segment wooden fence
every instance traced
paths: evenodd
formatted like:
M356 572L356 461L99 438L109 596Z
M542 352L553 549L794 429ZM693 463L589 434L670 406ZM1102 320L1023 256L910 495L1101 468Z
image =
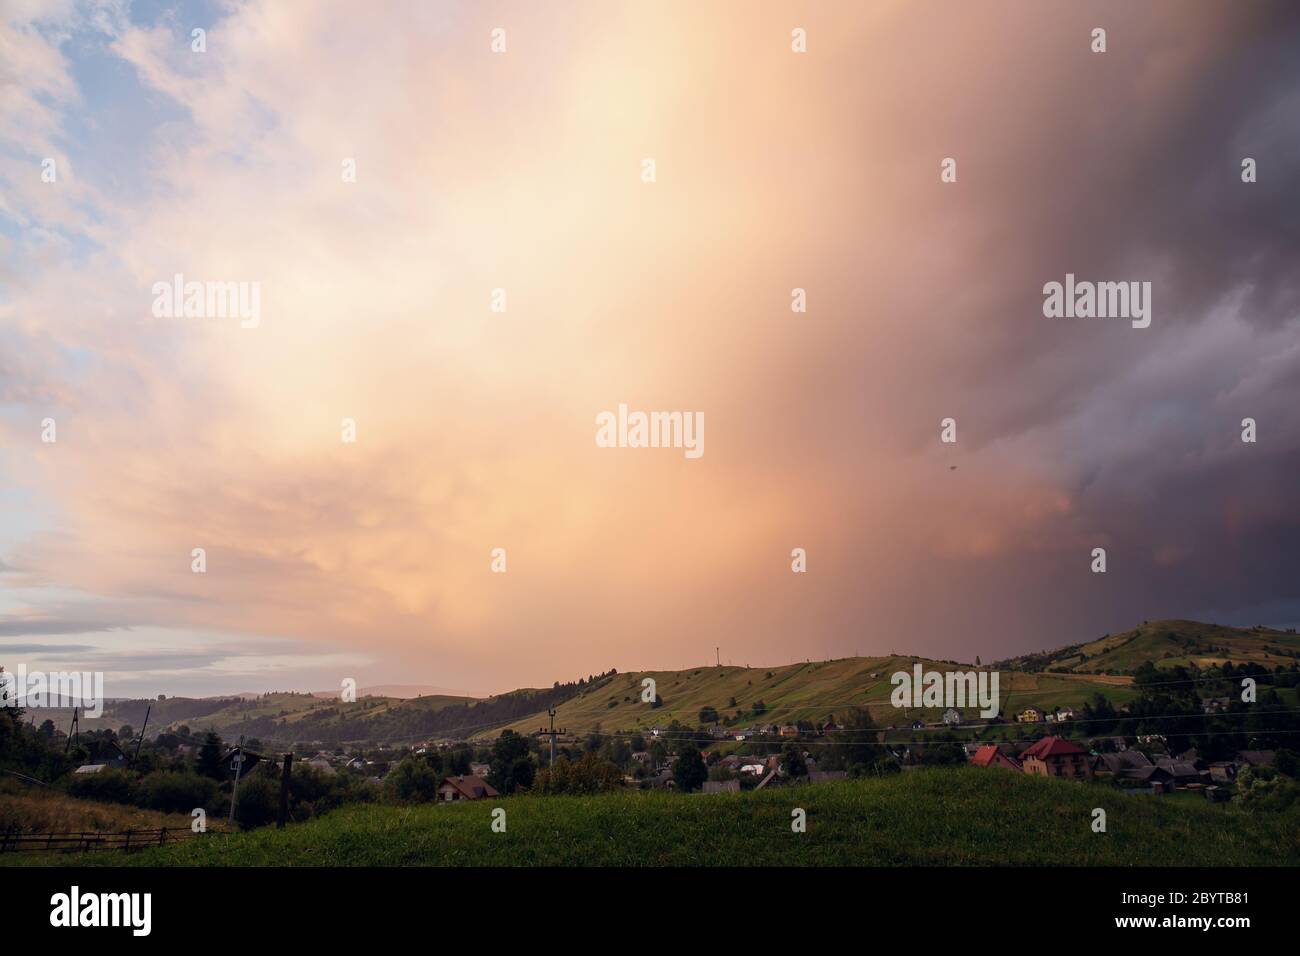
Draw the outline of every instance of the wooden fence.
M0 854L11 852L80 852L94 850L116 850L129 852L188 840L201 835L186 827L162 827L150 829L129 830L117 832L85 831L78 832L24 833L13 828L0 832Z

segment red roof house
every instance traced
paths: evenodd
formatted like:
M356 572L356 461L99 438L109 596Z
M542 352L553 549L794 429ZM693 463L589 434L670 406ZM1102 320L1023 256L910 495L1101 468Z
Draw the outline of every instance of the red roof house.
M473 800L499 796L498 792L483 778L471 775L464 776L450 776L446 778L438 790L438 799L444 802L450 802L464 800Z
M970 761L971 765L981 767L998 767L1018 771L1022 770L1021 765L1012 758L1002 753L996 744L987 744L980 747Z
M1092 761L1088 751L1071 741L1055 736L1048 736L1038 740L1020 755L1024 772L1033 775L1054 776L1070 778L1084 778L1092 776Z

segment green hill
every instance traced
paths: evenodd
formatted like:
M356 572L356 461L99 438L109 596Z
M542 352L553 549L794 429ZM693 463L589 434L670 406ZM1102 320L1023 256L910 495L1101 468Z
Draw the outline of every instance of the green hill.
M849 658L765 668L707 667L684 671L650 671L619 674L557 706L556 725L574 733L644 730L678 721L694 726L700 723L700 711L707 706L716 710L723 725L740 727L755 723L789 723L805 720L819 724L856 706L867 707L879 726L904 725L917 718L937 722L943 710L914 708L905 713L890 704L891 676L898 671L910 672L918 661L927 670L975 670L968 665L898 656L878 658ZM1115 706L1135 697L1128 678L1000 671L1000 690L1003 709L1078 707L1096 691L1104 692ZM522 733L534 733L549 722L545 714L538 714L486 731L482 736L495 737L505 726ZM652 678L662 703L657 709L641 701L643 679ZM964 715L973 719L978 710L966 707Z
M1130 674L1147 660L1159 667L1192 666L1204 668L1230 661L1237 665L1251 663L1267 667L1290 666L1300 660L1300 634L1260 627L1241 628L1183 620L1155 620L1123 633L1104 636L1097 640L1040 653L1013 658L999 665L1022 670L1064 672L1079 674Z
M285 830L263 829L230 836L212 836L127 857L111 853L1 860L10 863L73 865L509 866L514 865L600 866L719 865L749 866L962 865L1276 866L1300 864L1300 810L1252 814L1232 806L1176 798L1132 797L1104 785L1071 782L992 770L963 768L909 772L887 777L723 795L685 795L668 792L625 792L586 797L515 797L449 805L426 804L418 807L352 806ZM507 832L491 832L492 810L498 806L506 810ZM1096 806L1107 812L1107 833L1094 833L1090 827ZM807 811L807 832L791 832L792 808Z

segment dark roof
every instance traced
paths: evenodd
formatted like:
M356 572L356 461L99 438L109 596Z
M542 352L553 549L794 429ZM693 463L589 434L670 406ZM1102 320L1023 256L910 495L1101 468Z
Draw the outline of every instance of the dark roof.
M499 794L487 781L480 777L472 775L466 776L449 776L444 781L443 786L450 785L468 799L476 799L499 796Z
M1242 751L1237 754L1238 761L1254 766L1272 765L1275 760L1275 751Z

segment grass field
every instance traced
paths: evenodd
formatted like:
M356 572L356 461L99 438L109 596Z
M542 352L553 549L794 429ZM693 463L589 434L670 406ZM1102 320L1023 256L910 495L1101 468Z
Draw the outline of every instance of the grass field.
M12 829L25 833L144 830L165 827L189 827L192 821L189 814L168 813L124 805L76 798L54 789L42 790L10 780L0 779L0 831Z
M1093 865L1271 866L1300 864L1300 811L1253 815L1231 806L1128 796L1107 786L1036 778L1002 771L963 768L923 770L890 777L723 795L628 792L589 797L519 797L460 804L411 807L354 806L283 831L270 829L213 837L133 855L93 854L45 858L0 859L9 864L99 865L296 866L596 866ZM1107 833L1094 833L1090 827L1096 806L1107 812ZM791 832L792 809L807 811L807 833ZM506 809L507 832L491 832L492 810Z

